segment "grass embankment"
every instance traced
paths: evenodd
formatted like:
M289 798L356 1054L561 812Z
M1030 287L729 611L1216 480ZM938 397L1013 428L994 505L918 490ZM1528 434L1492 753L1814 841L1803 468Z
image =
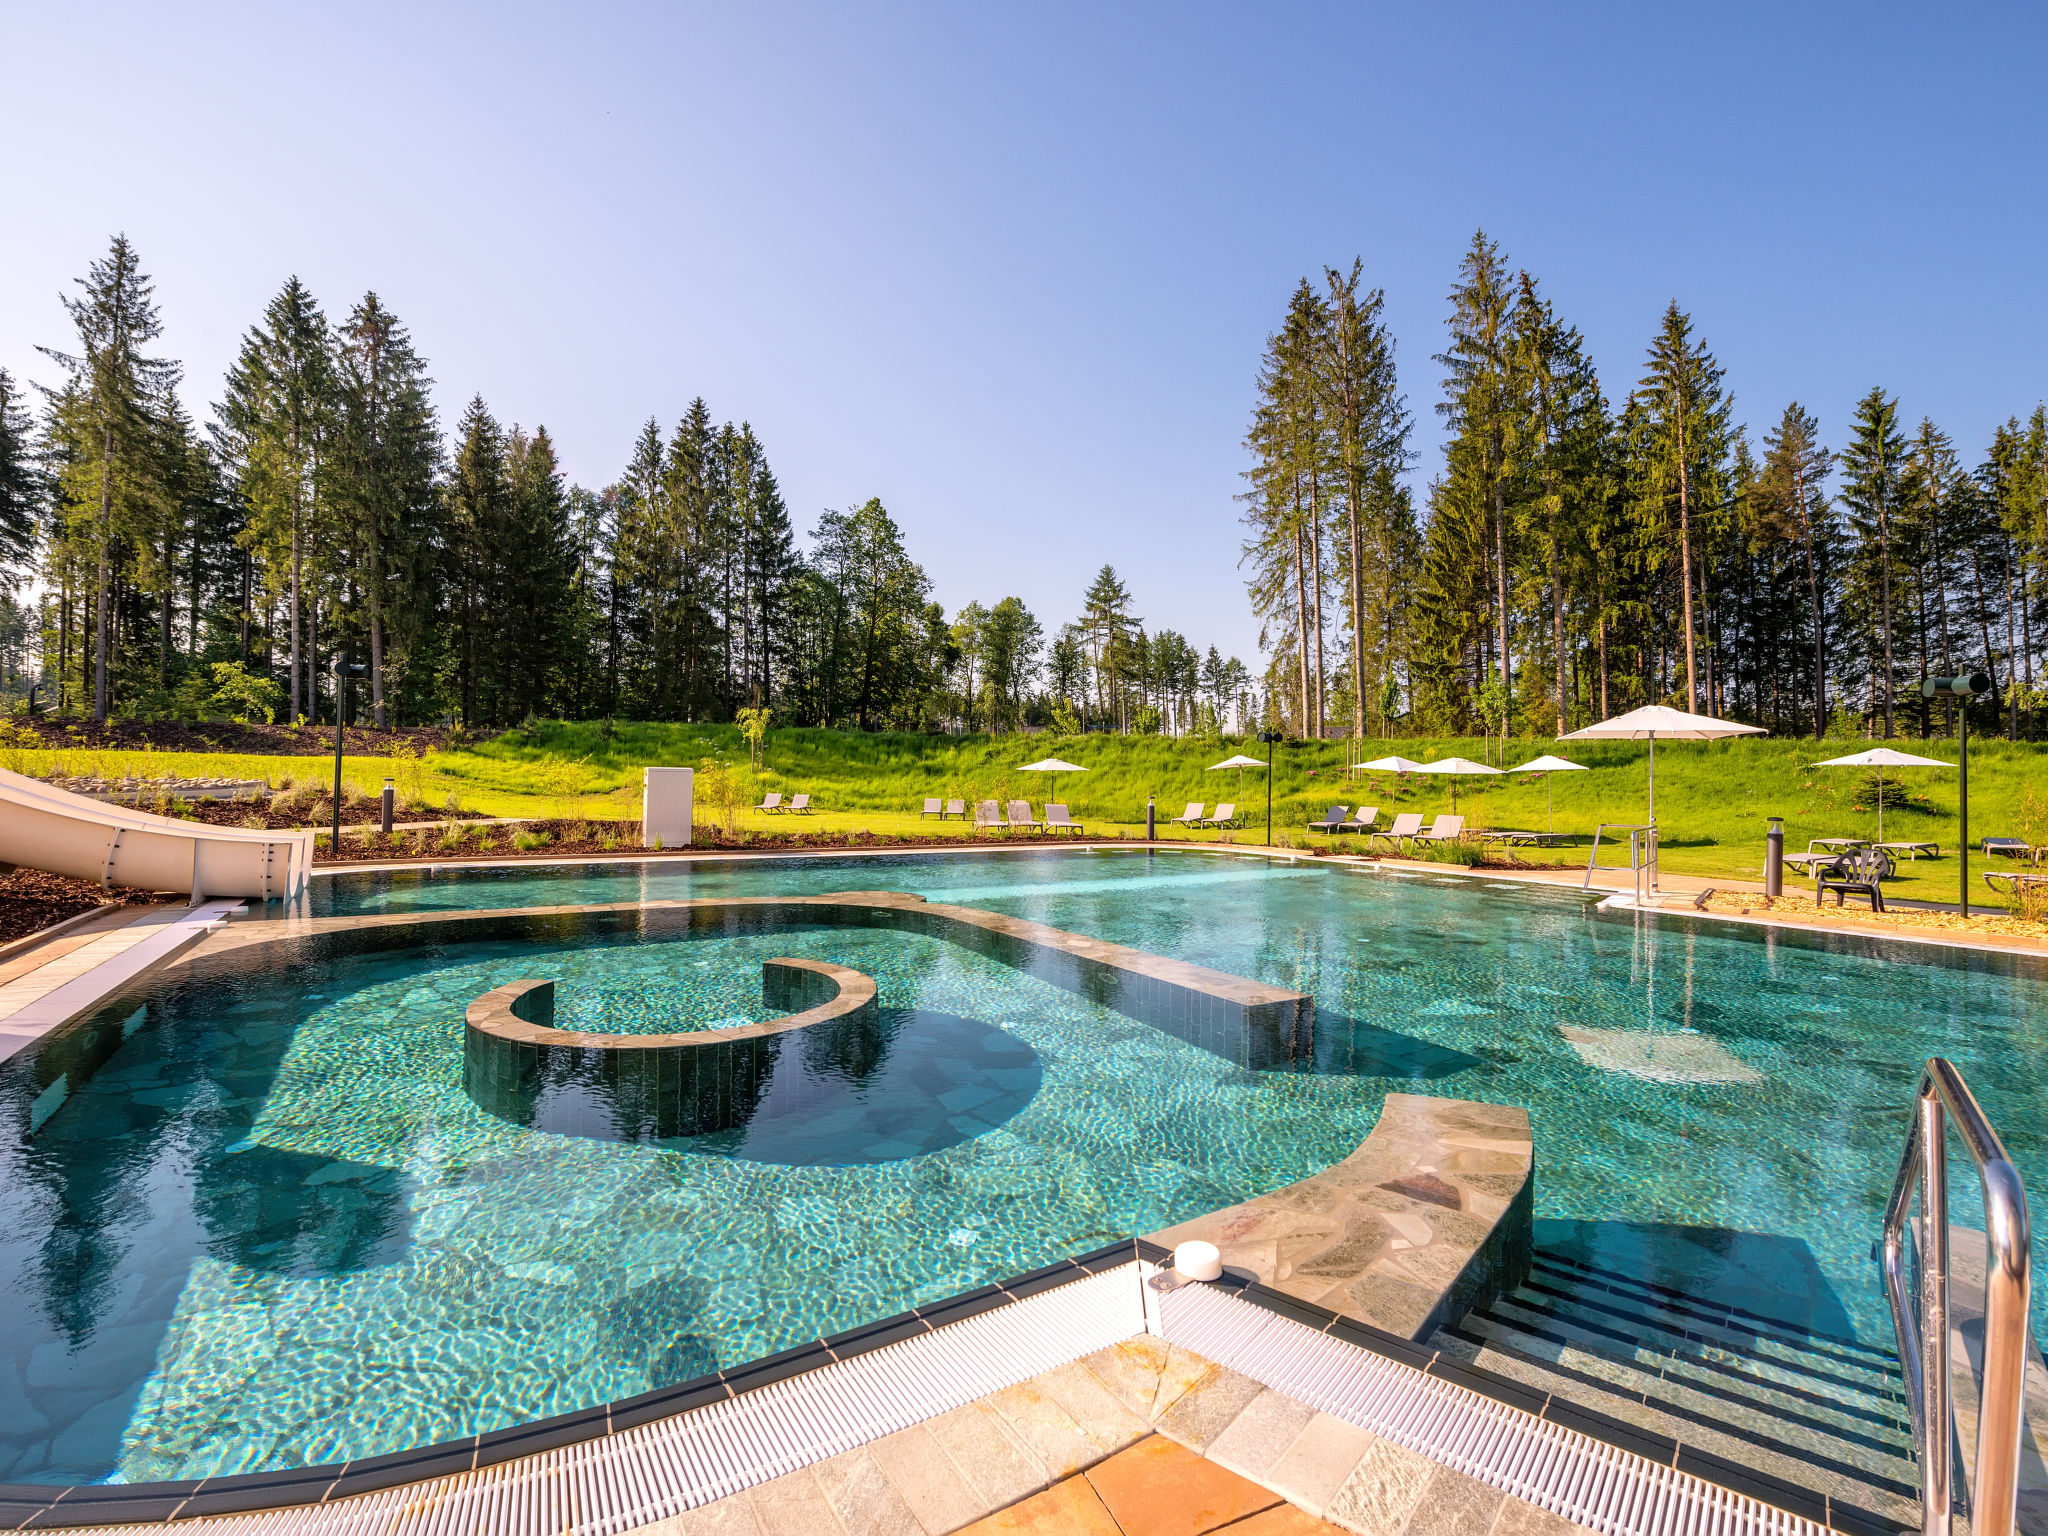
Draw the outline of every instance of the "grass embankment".
M550 723L457 750L400 758L349 755L343 777L353 793L373 794L389 774L404 800L489 815L629 821L637 818L641 768L654 763L700 768L698 819L721 822L741 831L963 837L968 828L919 819L923 797L1064 802L1095 833L1141 834L1147 794L1155 796L1161 829L1188 801L1236 800L1249 816L1236 841L1262 840L1267 788L1261 770L1204 772L1232 752L1268 755L1256 742L1107 736L956 738L796 729L772 730L758 771L737 728L706 725ZM1657 805L1667 872L1760 879L1767 817L1785 816L1788 852L1819 836L1875 836L1875 777L1865 770L1812 768L1814 760L1860 750L1864 743L1755 739L1657 745ZM1359 849L1360 839L1309 835L1303 828L1333 803L1379 805L1382 823L1401 811L1463 811L1472 826L1546 827L1545 784L1534 778L1346 777L1347 742L1280 746L1273 781L1273 831L1292 845ZM1554 776L1557 830L1589 835L1597 823L1638 823L1645 817L1647 742L1510 742L1508 764L1557 750L1591 770ZM327 783L332 764L311 758L202 753L15 749L0 765L39 774L57 771L110 778L170 773ZM1957 774L1928 768L1887 773L1886 837L1940 843L1944 858L1901 865L1896 895L1948 901L1956 898ZM2039 789L2048 746L1992 741L1972 745L1972 833L2048 841L2048 794ZM1485 744L1474 738L1368 742L1366 756L1486 758ZM819 814L801 819L742 810L770 791L811 793ZM1019 773L1022 763L1056 755L1088 769L1078 774ZM1577 849L1519 854L1526 861L1584 865L1584 842ZM1900 744L1925 756L1953 759L1953 741Z

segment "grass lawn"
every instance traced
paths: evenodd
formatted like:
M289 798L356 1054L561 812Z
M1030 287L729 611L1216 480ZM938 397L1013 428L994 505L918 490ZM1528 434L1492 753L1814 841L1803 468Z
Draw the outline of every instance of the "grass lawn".
M699 767L699 819L725 818L719 799L752 806L768 791L810 792L820 813L804 819L733 810L736 828L937 835L942 825L916 815L922 798L1028 799L1039 815L1047 798L1065 801L1093 833L1141 836L1147 794L1155 797L1160 826L1190 801L1236 800L1250 815L1239 842L1263 838L1266 780L1261 770L1203 771L1236 751L1267 756L1256 742L1133 737L930 737L798 729L772 730L758 770L733 726L548 723L424 758L346 757L343 778L353 792L374 793L389 774L404 797L495 815L637 820L640 770L649 763ZM1876 835L1875 779L1868 771L1812 768L1815 759L1860 750L1860 743L1750 738L1711 743L1659 743L1656 783L1666 871L1760 879L1768 816L1785 816L1788 852L1804 849L1810 837ZM1281 745L1273 781L1273 831L1291 844L1358 849L1361 839L1309 835L1303 828L1333 803L1379 805L1382 823L1405 810L1431 815L1457 807L1473 826L1546 827L1545 785L1534 778L1346 777L1347 742ZM1589 835L1597 822L1639 823L1645 814L1647 743L1510 741L1509 764L1557 750L1592 771L1554 776L1557 830ZM329 782L331 758L13 748L0 753L0 765L19 771L116 777L164 773ZM1950 901L1956 899L1957 774L1928 768L1887 773L1886 837L1940 843L1944 858L1901 865L1896 895ZM1992 741L1972 744L1972 836L2007 835L2048 843L2048 746ZM1367 758L1395 753L1420 762L1451 754L1485 760L1479 739L1403 739L1367 743ZM1085 766L1084 774L1018 773L1020 764L1053 754ZM1519 856L1584 867L1584 843L1578 849ZM1925 756L1954 759L1954 741L1900 744ZM1971 901L1988 898L1979 880Z

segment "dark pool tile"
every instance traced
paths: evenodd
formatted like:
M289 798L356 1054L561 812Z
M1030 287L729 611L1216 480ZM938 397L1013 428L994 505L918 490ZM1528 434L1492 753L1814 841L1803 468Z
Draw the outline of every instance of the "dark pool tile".
M67 1528L97 1525L157 1523L167 1520L191 1494L193 1484L144 1484L125 1488L110 1484L68 1488L62 1497L28 1518L20 1528L29 1530Z
M8 1485L0 1491L0 1530L14 1530L22 1528L28 1521L68 1490L57 1486L44 1488L33 1485Z
M1173 1259L1173 1250L1140 1237L1135 1242L1136 1252L1141 1259L1158 1265L1170 1265Z
M342 1498L427 1479L454 1475L471 1470L474 1466L475 1438L469 1438L379 1457L352 1460L332 1486L328 1497Z
M1254 1282L1241 1290L1242 1299L1265 1310L1320 1331L1326 1330L1334 1320L1335 1315L1327 1309L1291 1296L1278 1290Z
M612 1433L617 1433L713 1403L727 1400L733 1395L720 1376L709 1376L614 1402L609 1407L609 1422Z
M1002 1290L1019 1300L1087 1278L1087 1272L1071 1262L1064 1261L1057 1265L1051 1266L1002 1282Z
M1441 1352L1427 1368L1430 1374L1535 1416L1541 1416L1548 1401L1548 1394L1475 1367Z
M1072 1256L1072 1261L1091 1274L1098 1274L1134 1261L1136 1251L1133 1239L1123 1239L1086 1253Z
M720 1377L735 1396L831 1363L834 1357L822 1341L813 1341L722 1372Z
M1731 1460L1682 1445L1677 1454L1676 1469L1821 1524L1827 1524L1829 1501L1821 1494Z
M1542 1413L1545 1419L1605 1443L1641 1456L1660 1465L1672 1465L1679 1449L1678 1441L1670 1437L1656 1434L1608 1415L1579 1407L1553 1398Z
M822 1342L837 1358L850 1358L930 1331L929 1325L914 1313L904 1313L847 1330L827 1337Z
M1419 1370L1426 1370L1439 1352L1375 1326L1340 1316L1327 1328L1330 1336Z
M917 1315L936 1329L1014 1303L1015 1298L997 1285L988 1285L928 1306L917 1308Z
M1828 1502L1827 1525L1847 1536L1899 1536L1918 1528L1854 1506L1848 1506L1831 1498Z
M608 1431L608 1409L602 1406L483 1434L476 1447L476 1464L479 1468L604 1436Z
M318 1502L344 1471L344 1464L329 1464L323 1466L209 1478L199 1484L196 1492L178 1509L177 1518L181 1520L207 1515L221 1515Z

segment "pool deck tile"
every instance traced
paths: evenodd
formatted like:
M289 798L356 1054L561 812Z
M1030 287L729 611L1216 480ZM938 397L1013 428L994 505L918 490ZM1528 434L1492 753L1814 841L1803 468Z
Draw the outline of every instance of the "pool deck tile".
M1008 1429L1001 1417L977 1402L944 1414L922 1426L945 1452L982 1501L981 1509L1002 1507L1047 1486L1052 1481L1048 1473Z
M718 1503L742 1500L748 1503L765 1536L815 1536L844 1528L811 1467L804 1467L759 1485L744 1493Z
M1085 1477L1125 1536L1199 1536L1284 1502L1280 1496L1214 1462L1192 1453L1163 1436L1150 1436L1090 1469Z
M1323 1512L1325 1518L1363 1536L1400 1536L1421 1505L1424 1493L1438 1469L1434 1462L1391 1441L1375 1438Z
M1246 1478L1263 1481L1317 1413L1313 1408L1281 1392L1268 1389L1256 1395L1208 1446L1206 1456Z
M1215 1364L1155 1421L1160 1433L1194 1450L1205 1451L1266 1388L1249 1377Z
M959 1536L1126 1536L1085 1477L1073 1476L1038 1494L963 1528Z
M924 1531L950 1531L977 1518L986 1508L982 1495L927 1425L917 1425L880 1439L867 1448L874 1461L905 1502Z
M817 1484L845 1530L871 1532L876 1536L926 1536L928 1529L873 1454L873 1446L864 1446L819 1462L814 1469Z
M1377 1438L1372 1432L1318 1410L1309 1417L1267 1472L1257 1474L1260 1480L1300 1507L1321 1515Z

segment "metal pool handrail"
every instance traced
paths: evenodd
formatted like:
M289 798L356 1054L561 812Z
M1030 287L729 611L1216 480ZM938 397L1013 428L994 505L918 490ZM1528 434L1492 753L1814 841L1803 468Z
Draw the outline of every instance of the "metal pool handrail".
M1644 870L1649 870L1649 886L1653 892L1656 888L1657 837L1654 824L1600 824L1596 828L1582 889L1590 889L1592 876L1596 868L1598 851L1603 835L1612 834L1628 833L1630 849L1629 868L1634 875L1635 899L1642 902L1644 894Z
M1970 1501L1972 1536L2011 1536L2014 1532L2025 1359L2029 1344L2030 1231L2025 1189L1999 1138L1956 1068L1942 1057L1929 1059L1916 1094L1913 1120L1886 1214L1882 1250L1884 1277L1911 1409L1916 1449L1922 1469L1922 1536L1950 1536L1953 1506L1951 1341L1945 1124L1952 1120L1977 1166L1983 1192L1987 1246L1984 1350L1975 1471ZM1908 1213L1917 1182L1925 1233L1920 1260L1919 1297L1908 1299L1906 1273Z

